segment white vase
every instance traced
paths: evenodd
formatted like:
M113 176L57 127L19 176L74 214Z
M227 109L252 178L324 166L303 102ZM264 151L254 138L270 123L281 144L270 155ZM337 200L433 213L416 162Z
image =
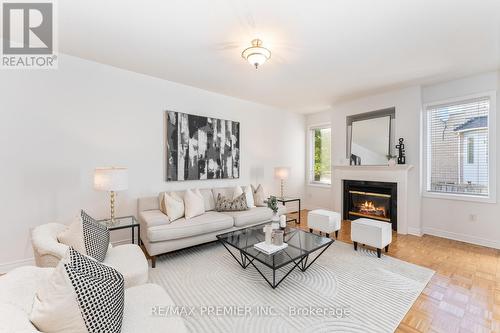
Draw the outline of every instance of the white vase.
M273 215L271 219L272 222L279 222L280 220L280 218L277 212L273 212Z
M272 228L275 229L279 229L280 227L280 219L278 214L273 212L273 215L271 219L272 224Z
M391 166L395 166L396 164L396 159L394 158L392 158L388 160L388 165Z

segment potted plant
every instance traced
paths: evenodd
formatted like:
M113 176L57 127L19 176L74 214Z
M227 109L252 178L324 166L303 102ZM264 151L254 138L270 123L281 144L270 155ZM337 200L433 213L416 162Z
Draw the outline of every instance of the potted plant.
M277 199L275 196L271 196L267 199L266 204L267 202L267 207L273 211L273 216L271 220L274 222L279 222L279 217L277 213L278 211L278 204Z
M397 156L389 154L387 155L386 156L388 160L388 165L391 166L395 166L396 164L396 160Z

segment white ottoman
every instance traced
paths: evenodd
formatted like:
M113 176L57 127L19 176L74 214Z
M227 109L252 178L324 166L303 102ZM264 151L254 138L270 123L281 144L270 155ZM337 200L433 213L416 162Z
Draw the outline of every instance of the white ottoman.
M308 226L310 233L314 230L325 233L328 238L330 233L335 232L335 237L338 238L338 232L341 228L341 217L339 213L321 209L316 209L318 210L313 210L308 213Z
M356 251L358 242L364 244L377 248L377 256L381 258L381 249L384 248L387 253L389 245L392 241L392 227L391 223L365 218L361 218L351 222L351 237Z

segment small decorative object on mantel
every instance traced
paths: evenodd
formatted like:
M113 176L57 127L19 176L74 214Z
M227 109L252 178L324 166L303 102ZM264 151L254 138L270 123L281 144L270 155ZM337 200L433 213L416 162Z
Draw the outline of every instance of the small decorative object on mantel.
M404 140L403 138L399 138L399 144L395 146L398 151L398 158L397 160L398 164L404 164L406 163L405 150L405 146L403 142Z
M387 156L386 154L386 156L388 160L388 165L391 166L395 166L396 164L396 162L397 156L388 154Z

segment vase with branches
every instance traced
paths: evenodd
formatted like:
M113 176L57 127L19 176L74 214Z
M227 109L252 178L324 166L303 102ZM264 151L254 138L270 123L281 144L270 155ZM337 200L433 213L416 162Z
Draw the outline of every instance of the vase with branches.
M279 217L277 213L278 211L278 202L276 196L270 196L267 200L266 199L267 207L273 211L273 214L272 221L279 221Z

